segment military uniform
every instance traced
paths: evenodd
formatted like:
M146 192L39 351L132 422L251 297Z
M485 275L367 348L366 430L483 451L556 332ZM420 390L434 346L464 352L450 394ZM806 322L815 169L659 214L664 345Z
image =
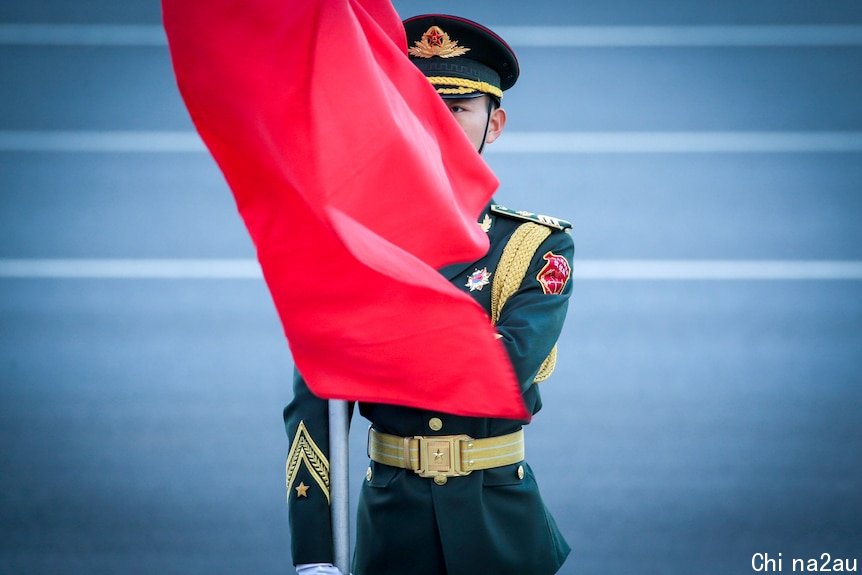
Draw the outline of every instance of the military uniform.
M542 501L533 473L524 459L523 421L468 417L392 405L359 404L360 413L372 423L369 432L370 461L358 504L353 575L413 574L418 575L474 575L483 573L529 575L553 574L559 569L570 550ZM542 407L538 383L551 372L571 290L570 267L574 250L569 223L555 218L511 210L491 202L476 222L488 233L491 248L481 260L440 270L456 287L468 293L486 310L508 352L528 410L534 414ZM284 410L285 429L292 440L287 462L287 489L294 564L331 562L333 557L329 504L328 423L327 402L314 396L298 372L294 379L294 398ZM445 48L476 45L468 32L477 24L447 17L423 17L406 21L408 36L420 34ZM493 95L480 84L511 86L517 74L516 61L513 79L481 78L467 87ZM464 98L460 80L436 75L432 81L439 90L455 90ZM452 71L462 66L441 62ZM482 365L474 366L481 375Z

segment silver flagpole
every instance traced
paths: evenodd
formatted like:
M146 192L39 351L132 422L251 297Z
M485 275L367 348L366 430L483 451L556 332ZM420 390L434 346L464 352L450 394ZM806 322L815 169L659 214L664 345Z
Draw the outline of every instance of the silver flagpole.
M345 575L350 573L349 494L348 489L349 470L348 465L348 439L349 427L347 401L330 400L328 404L329 416L330 472L331 519L334 551L334 565Z

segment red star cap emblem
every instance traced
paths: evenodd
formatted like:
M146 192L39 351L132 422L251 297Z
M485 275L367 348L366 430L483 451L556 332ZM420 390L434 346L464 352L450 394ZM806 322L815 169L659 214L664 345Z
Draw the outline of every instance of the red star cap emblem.
M428 30L426 37L430 45L435 46L442 46L444 38L444 34L438 27L433 27Z

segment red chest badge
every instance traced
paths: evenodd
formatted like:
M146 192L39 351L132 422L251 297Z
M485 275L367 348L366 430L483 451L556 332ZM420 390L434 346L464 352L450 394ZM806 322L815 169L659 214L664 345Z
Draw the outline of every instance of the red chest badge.
M541 286L545 294L558 295L562 293L570 276L571 270L569 263L564 256L554 254L553 252L549 251L543 257L547 262L536 277Z

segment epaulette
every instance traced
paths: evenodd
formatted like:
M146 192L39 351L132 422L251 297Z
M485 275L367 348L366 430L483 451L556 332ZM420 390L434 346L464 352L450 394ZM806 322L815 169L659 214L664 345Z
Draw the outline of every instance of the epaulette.
M555 217L524 211L518 211L512 210L501 205L493 204L491 207L491 212L516 219L538 223L562 231L570 230L573 225L569 222Z

